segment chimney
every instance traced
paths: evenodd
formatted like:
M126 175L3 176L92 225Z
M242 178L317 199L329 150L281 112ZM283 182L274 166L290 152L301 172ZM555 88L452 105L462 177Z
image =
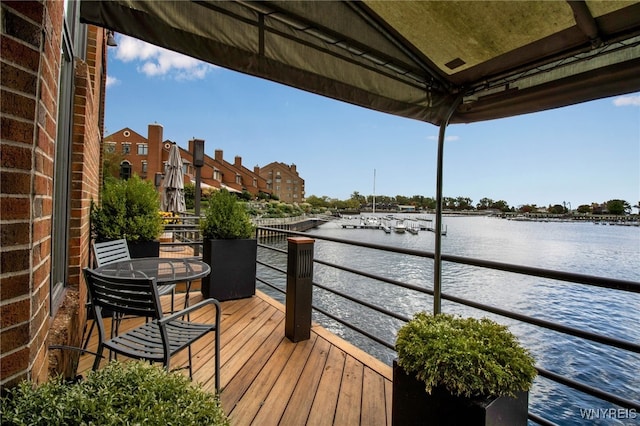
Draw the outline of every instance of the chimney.
M234 166L238 168L242 168L242 157L240 156L235 156Z
M158 171L162 172L164 170L162 162L163 129L163 126L156 123L148 125L148 151L147 155L148 167L148 171L153 172Z
M296 167L296 165L295 164L291 164L290 169L293 173L296 173L297 172Z
M257 165L255 166L254 167L254 173L257 175L259 175L260 171L260 167Z
M216 161L221 162L223 161L223 150L219 149L216 149L214 155L216 156L214 157Z

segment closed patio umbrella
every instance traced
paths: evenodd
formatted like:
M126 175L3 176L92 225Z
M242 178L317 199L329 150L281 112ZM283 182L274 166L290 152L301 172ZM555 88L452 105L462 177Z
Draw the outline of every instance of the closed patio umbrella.
M183 167L182 159L180 155L178 146L174 143L170 149L169 156L166 166L165 175L163 183L164 192L162 198L162 210L175 213L178 213L186 211L184 192Z

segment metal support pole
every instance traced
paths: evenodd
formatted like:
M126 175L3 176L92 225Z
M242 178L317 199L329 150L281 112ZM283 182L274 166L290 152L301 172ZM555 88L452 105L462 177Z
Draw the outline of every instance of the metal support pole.
M310 339L310 335L312 315L312 289L314 245L315 240L307 237L290 237L288 241L288 250L286 296L285 335L292 343Z
M433 305L433 311L434 315L441 313L441 286L442 264L441 256L442 238L442 221L443 199L442 189L443 185L443 166L444 144L446 129L451 117L463 99L462 91L451 105L444 120L440 125L438 142L437 165L436 194L435 238L434 257L434 282Z

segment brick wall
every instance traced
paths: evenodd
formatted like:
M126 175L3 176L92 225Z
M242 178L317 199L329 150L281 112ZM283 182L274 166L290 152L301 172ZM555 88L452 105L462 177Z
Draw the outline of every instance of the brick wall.
M84 313L82 309L86 292L80 278L80 268L87 264L88 242L88 211L91 198L97 198L103 96L105 76L95 73L102 72L104 59L103 44L104 30L93 28L93 50L95 54L92 64L79 64L76 70L77 92L75 98L74 136L70 259L68 288L61 307L53 319L50 310L51 234L54 165L57 130L57 108L61 39L63 24L64 2L52 0L39 1L2 1L0 36L0 111L1 131L0 154L0 387L10 386L24 378L39 382L48 378L50 329L57 328L66 330L62 343L77 344Z

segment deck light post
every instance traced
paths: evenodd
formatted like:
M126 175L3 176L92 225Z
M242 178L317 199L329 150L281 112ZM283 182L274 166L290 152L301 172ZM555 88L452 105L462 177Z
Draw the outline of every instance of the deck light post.
M201 169L204 164L204 140L200 139L192 139L193 159L193 164L195 168L195 199L194 208L198 223L200 219L201 185ZM196 243L194 247L194 255L199 256L199 247Z

